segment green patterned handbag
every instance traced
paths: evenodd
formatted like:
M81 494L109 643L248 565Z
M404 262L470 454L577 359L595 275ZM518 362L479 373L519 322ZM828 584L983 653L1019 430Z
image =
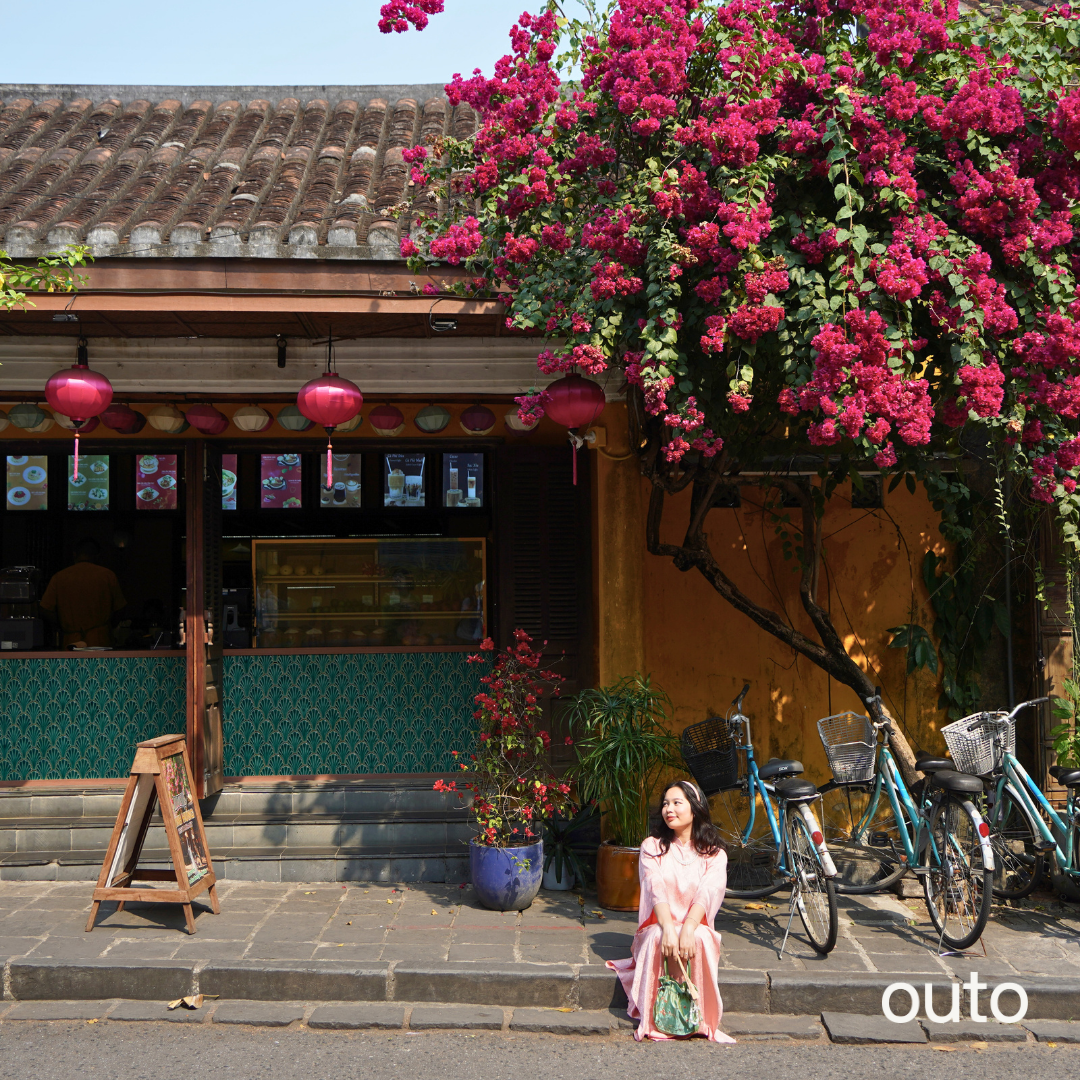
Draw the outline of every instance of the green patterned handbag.
M653 1026L661 1033L673 1036L685 1036L695 1034L701 1022L701 1012L699 1004L699 992L690 979L682 960L677 957L683 978L682 982L667 975L667 958L664 964L653 1009Z

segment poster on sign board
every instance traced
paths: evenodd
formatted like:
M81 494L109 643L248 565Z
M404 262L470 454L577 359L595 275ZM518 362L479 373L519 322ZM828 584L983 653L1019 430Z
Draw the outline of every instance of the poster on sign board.
M235 510L237 506L236 488L237 484L237 466L238 454L222 454L222 461L221 484L222 490L222 510Z
M332 454L332 485L328 490L325 485L325 476L321 476L320 489L320 502L323 507L338 508L359 508L362 504L362 467L363 457L359 454L336 454Z
M173 455L148 453L136 457L136 508L142 510L175 510L178 505L178 455Z
M7 508L13 510L46 510L48 506L48 460L46 455L32 456L21 455L6 457L6 498Z
M483 506L484 479L483 474L484 455L480 453L444 453L442 458L443 494L443 505L449 508L478 508Z
M426 503L426 453L386 453L384 457L383 473L384 483L384 507L424 507Z
M277 454L261 454L260 482L261 499L260 504L262 508L275 508L298 509L302 507L302 464L301 455L294 453Z
M109 510L110 494L109 455L85 455L80 457L78 476L74 472L74 456L68 456L67 474L67 509L77 511L81 510L104 511Z

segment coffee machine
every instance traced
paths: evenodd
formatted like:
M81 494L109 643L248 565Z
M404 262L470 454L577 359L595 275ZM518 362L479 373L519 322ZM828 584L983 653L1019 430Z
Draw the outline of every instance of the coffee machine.
M0 570L0 650L28 650L42 647L44 643L44 626L37 609L41 587L41 571L32 566L12 566Z

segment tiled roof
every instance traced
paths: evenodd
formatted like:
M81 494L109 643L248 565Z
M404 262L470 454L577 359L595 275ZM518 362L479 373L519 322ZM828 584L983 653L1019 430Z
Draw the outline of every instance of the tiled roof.
M467 105L452 109L439 86L351 87L43 87L0 84L0 246L16 257L39 255L71 243L88 243L95 256L203 256L358 259L399 257L399 229L408 227L408 215L399 222L382 213L396 204L427 197L412 187L402 150L444 134L468 135L476 128L475 114Z

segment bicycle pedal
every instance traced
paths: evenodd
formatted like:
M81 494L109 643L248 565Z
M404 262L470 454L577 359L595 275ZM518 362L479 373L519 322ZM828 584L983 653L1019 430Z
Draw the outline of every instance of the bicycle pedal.
M917 877L926 877L930 872L930 867L910 867L911 872Z
M1042 853L1054 851L1058 846L1056 842L1052 840L1040 840L1033 845L1035 851Z

